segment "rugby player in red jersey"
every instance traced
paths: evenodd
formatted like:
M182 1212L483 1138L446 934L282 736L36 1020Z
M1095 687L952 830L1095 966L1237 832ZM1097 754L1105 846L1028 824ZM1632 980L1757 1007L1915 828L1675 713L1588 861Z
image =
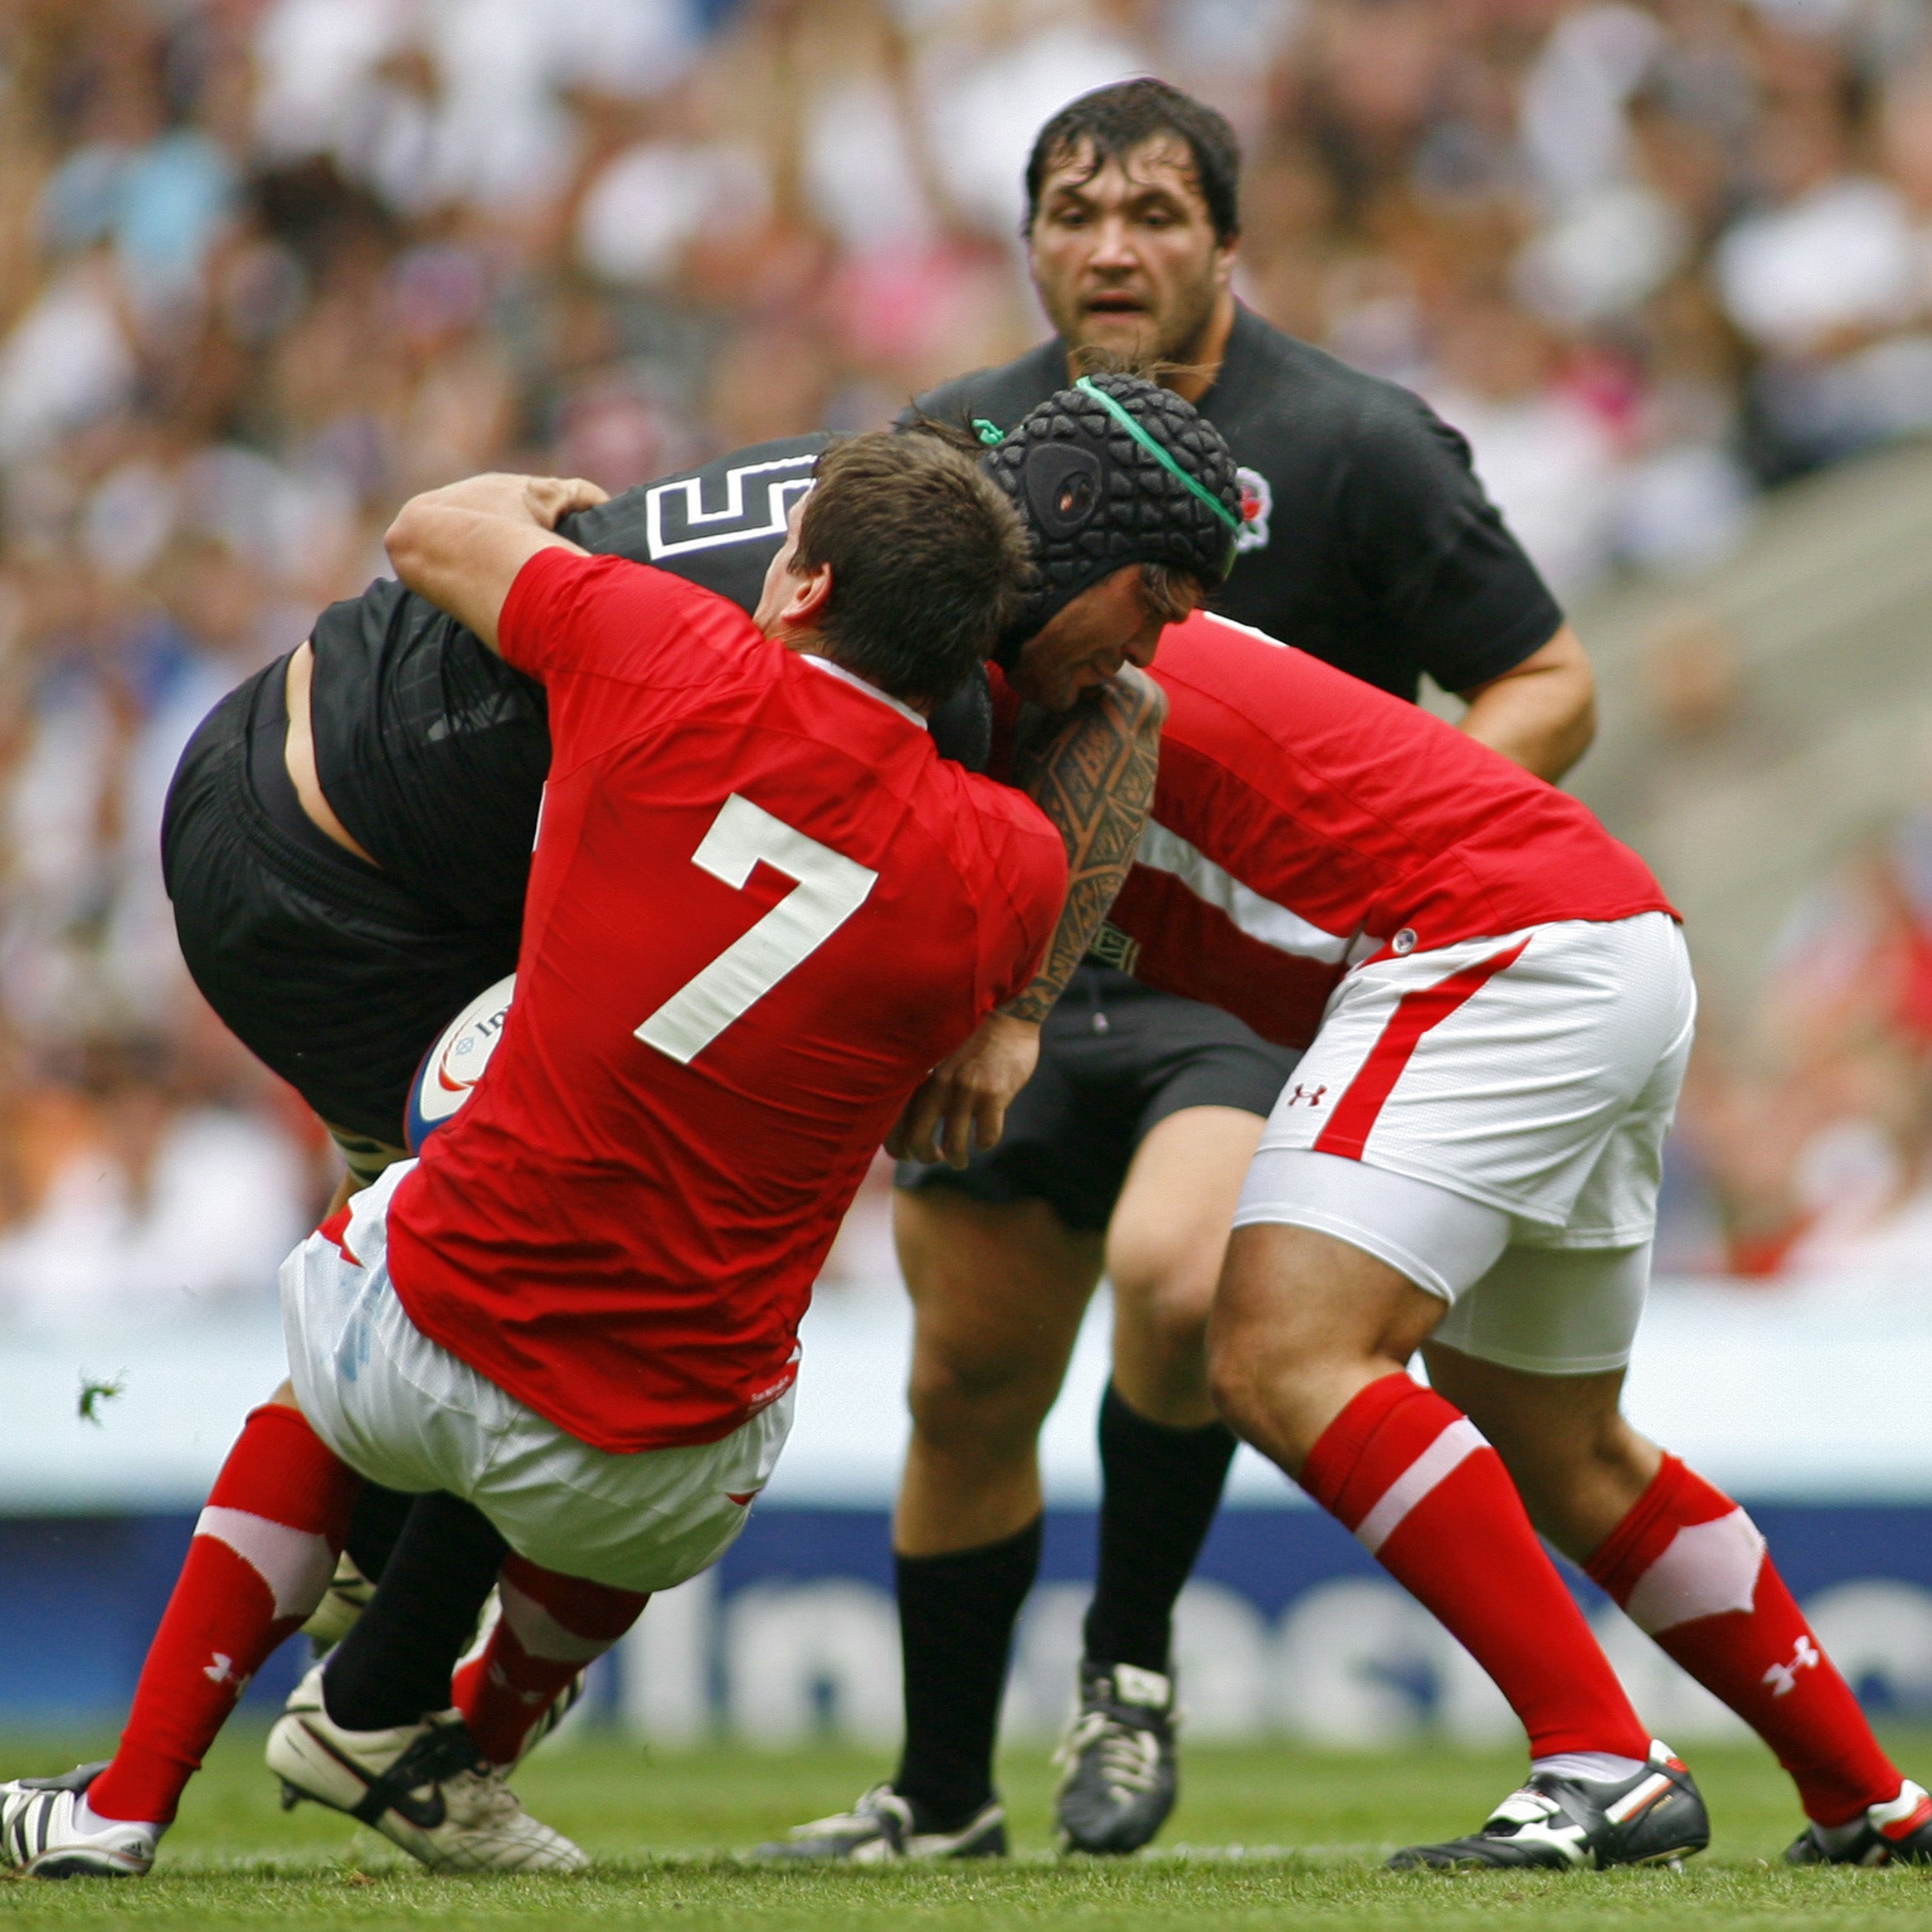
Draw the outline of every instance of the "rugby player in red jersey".
M1127 1853L1151 1839L1175 1801L1177 1691L1170 1657L1172 1610L1214 1516L1234 1444L1209 1387L1204 1333L1229 1222L1270 1107L1302 1078L1292 1055L1232 1019L1117 971L1118 932L1096 948L1045 1026L1039 1071L1010 1114L1004 1140L966 1169L903 1169L895 1224L915 1313L909 1448L893 1526L907 1730L892 1783L774 1850L816 1857L973 1857L1005 1848L993 1751L1012 1632L1040 1559L1042 1498L1035 1445L1103 1264L1112 1287L1112 1377L1100 1408L1097 1564L1054 1819L1066 1846ZM1415 696L1419 668L1470 701L1461 728L1544 778L1557 780L1590 742L1591 680L1581 645L1473 475L1467 444L1416 397L1281 333L1236 299L1239 151L1225 119L1165 83L1143 78L1082 95L1042 128L1026 168L1029 265L1055 335L1004 367L963 377L919 399L926 414L1007 428L1098 349L1150 355L1228 440L1244 487L1240 557L1215 607L1397 697ZM1848 1698L1802 1694L1817 1681L1774 1570L1725 1613L1665 1627L1651 1589L1628 1600L1675 1656L1764 1731L1797 1774L1808 1824L1791 1856L1843 1861L1932 1855L1911 1792L1882 1761ZM1693 1546L1752 1532L1726 1501L1668 1463L1591 1564L1619 1598L1683 1526ZM1550 1492L1594 1482L1588 1458L1560 1457L1536 1476L1494 1425L1537 1512L1561 1515ZM1516 1399L1572 1414L1570 1377L1522 1381ZM1266 949L1229 952L1226 989L1237 990ZM1604 1416L1604 1386L1586 1380L1575 1414ZM1814 1769L1842 1759L1858 1774L1834 1784Z
M1680 1857L1706 1842L1704 1808L1681 1764L1644 1729L1536 1536L1538 1529L1580 1564L1675 1660L1760 1733L1794 1779L1808 1823L1789 1852L1794 1862L1932 1860L1932 1799L1893 1765L1795 1605L1746 1512L1628 1425L1618 1398L1647 1283L1660 1157L1690 1045L1695 1000L1681 931L1648 869L1573 800L1428 714L1246 626L1200 613L1166 634L1151 674L1168 701L1155 805L1098 949L1150 985L1222 1007L1301 1057L1250 1164L1210 1323L1208 1366L1224 1417L1345 1523L1490 1672L1529 1733L1532 1774L1473 1836L1399 1853L1398 1864L1597 1866ZM889 1784L767 1849L791 1856L931 1856L912 1807ZM1122 1809L1145 1792L1161 1759L1107 1713L1119 1735L1097 1767ZM1420 1347L1433 1388L1404 1372Z
M551 528L587 490L534 479L484 477L412 500L388 535L398 574L545 686L553 749L519 957L519 997L486 1083L416 1164L397 1164L292 1255L282 1277L291 1380L251 1418L204 1510L111 1764L0 1787L0 1862L38 1875L140 1874L241 1686L321 1596L362 1477L466 1496L510 1544L504 1587L528 1613L499 1624L480 1701L540 1706L634 1620L650 1593L696 1573L729 1545L782 1446L810 1284L874 1151L921 1079L1033 977L1064 900L1068 860L1058 834L1022 795L939 760L921 715L971 673L1017 601L1029 568L1025 538L1009 504L968 457L932 436L874 436L833 450L769 572L756 618L662 572L581 551ZM362 1793L384 1778L387 1827L435 1863L473 1863L562 1870L583 1862L574 1846L523 1815L458 1720L425 1720L382 1737L340 1733L319 1714L297 1745ZM466 1855L466 1827L492 1840L488 1859Z
M1043 1501L1035 1444L1102 1269L1110 1282L1112 1375L1099 1405L1096 1564L1054 1822L1070 1847L1122 1854L1151 1839L1172 1806L1178 1766L1171 1613L1216 1511L1236 1441L1214 1411L1201 1338L1242 1175L1294 1058L1227 1014L1138 982L1097 951L1082 966L1042 1033L1039 1072L1012 1107L1002 1141L965 1166L902 1166L894 1225L914 1315L911 1438L893 1523L907 1734L893 1787L909 1808L921 1856L978 1856L1000 1848L993 1745L1012 1630L1040 1560ZM1237 299L1240 153L1233 129L1213 108L1146 77L1102 88L1068 103L1039 130L1025 170L1028 266L1054 335L1004 366L962 376L918 399L925 415L1007 430L1100 353L1144 357L1225 436L1239 472L1243 518L1235 567L1213 606L1385 690L1414 699L1421 673L1467 700L1464 731L1553 781L1588 747L1592 728L1592 676L1579 639L1481 486L1464 440L1414 396L1285 334ZM830 1857L869 1842L862 1824L827 1842Z

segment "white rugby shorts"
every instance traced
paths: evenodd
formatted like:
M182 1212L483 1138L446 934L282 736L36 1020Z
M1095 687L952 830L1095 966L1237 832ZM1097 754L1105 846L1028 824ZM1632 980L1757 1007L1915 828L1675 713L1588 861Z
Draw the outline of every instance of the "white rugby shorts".
M1364 964L1340 982L1316 1037L1275 1105L1245 1183L1234 1225L1283 1224L1312 1227L1374 1253L1454 1307L1436 1333L1448 1346L1531 1372L1576 1375L1625 1363L1646 1289L1662 1151L1690 1051L1696 1001L1681 931L1668 915L1653 912L1614 922L1568 922Z
M416 1329L394 1292L386 1264L386 1216L395 1188L415 1162L400 1162L353 1199L342 1248L318 1231L295 1249L281 1268L281 1301L292 1383L302 1413L331 1450L367 1479L405 1492L448 1492L475 1504L518 1555L547 1569L636 1592L667 1589L715 1563L742 1529L752 1499L769 1479L791 1424L791 1390L717 1443L621 1455L597 1451L542 1417Z

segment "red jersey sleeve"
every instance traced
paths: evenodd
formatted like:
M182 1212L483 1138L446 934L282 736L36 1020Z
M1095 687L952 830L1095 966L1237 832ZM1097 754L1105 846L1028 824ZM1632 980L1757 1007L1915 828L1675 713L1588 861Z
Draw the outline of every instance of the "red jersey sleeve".
M615 556L591 556L553 547L533 555L515 577L499 620L499 647L506 661L544 684L549 697L554 770L561 771L617 742L644 719L663 717L665 698L692 693L749 669L761 655L778 651L737 606L676 576Z
M619 557L591 557L557 547L540 551L528 561L513 582L499 619L499 649L509 663L543 681L561 672L601 673L631 681L680 685L689 683L693 645L741 641L750 623L737 607L680 578Z
M1069 871L1063 838L1035 805L1022 793L990 779L967 776L966 782L979 816L990 864L989 890L999 898L987 905L980 961L981 1000L988 1009L1003 1004L1025 989L1037 971L1064 905Z

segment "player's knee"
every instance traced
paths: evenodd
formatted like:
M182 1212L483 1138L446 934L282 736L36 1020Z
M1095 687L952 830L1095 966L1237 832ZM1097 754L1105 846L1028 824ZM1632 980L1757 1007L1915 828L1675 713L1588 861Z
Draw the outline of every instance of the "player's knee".
M1058 1380L1020 1351L987 1352L922 1349L916 1356L909 1386L909 1406L915 1430L927 1447L990 1459L1029 1449L1058 1391Z
M1252 1324L1237 1316L1226 1318L1219 1310L1204 1337L1209 1392L1221 1418L1238 1433L1251 1440L1265 1431L1265 1423L1287 1393L1271 1348L1260 1347Z
M1206 1365L1209 1393L1222 1419L1240 1436L1282 1449L1305 1448L1319 1431L1319 1420L1339 1372L1346 1374L1348 1365L1334 1337L1302 1317L1304 1312L1292 1300L1258 1305L1224 1292L1214 1306L1206 1335Z
M1122 1267L1113 1271L1116 1326L1131 1330L1138 1353L1160 1361L1171 1371L1198 1366L1204 1353L1209 1312L1213 1302L1216 1277L1199 1264L1131 1272Z

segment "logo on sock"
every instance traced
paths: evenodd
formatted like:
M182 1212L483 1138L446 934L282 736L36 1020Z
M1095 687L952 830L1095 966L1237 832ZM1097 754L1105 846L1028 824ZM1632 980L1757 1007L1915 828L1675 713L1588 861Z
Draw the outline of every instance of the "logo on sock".
M1798 1672L1802 1669L1816 1668L1821 1662L1821 1656L1808 1633L1801 1633L1798 1638L1792 1660L1788 1663L1774 1663L1766 1669L1760 1681L1773 1686L1774 1698L1787 1696L1795 1687Z
M203 1673L210 1681L217 1685L240 1681L234 1676L232 1668L233 1660L228 1654L217 1652L212 1654L212 1662L204 1669Z

